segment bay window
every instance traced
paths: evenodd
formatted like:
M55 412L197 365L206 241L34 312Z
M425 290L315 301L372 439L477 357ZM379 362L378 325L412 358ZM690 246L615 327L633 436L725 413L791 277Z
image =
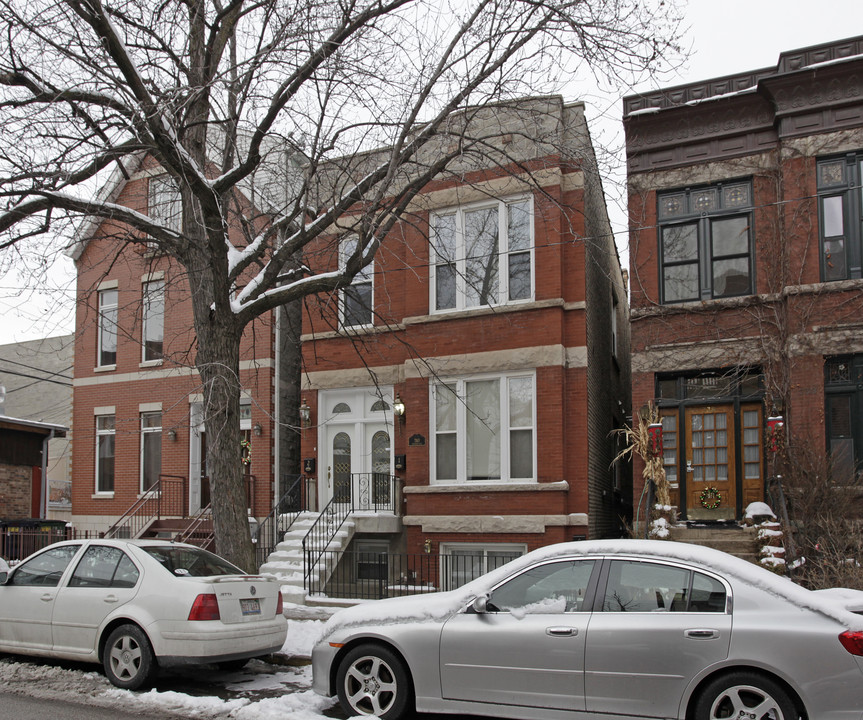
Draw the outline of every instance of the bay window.
M493 201L442 212L431 217L432 272L432 307L435 311L456 310L495 305L532 299L533 292L532 211L529 197L508 201Z
M461 483L531 481L535 480L535 458L534 375L521 374L460 379L436 384L432 387L432 421L434 429L434 483Z

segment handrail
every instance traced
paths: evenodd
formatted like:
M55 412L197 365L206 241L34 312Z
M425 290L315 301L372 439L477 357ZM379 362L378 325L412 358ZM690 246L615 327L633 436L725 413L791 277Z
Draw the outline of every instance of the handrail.
M321 558L349 516L358 510L368 510L379 511L384 510L397 511L397 477L381 473L350 474L350 481L347 485L336 483L333 497L321 512L304 537L302 543L304 567L304 587L307 591L311 586L311 578Z
M175 542L189 542L189 540L207 520L211 518L211 505L209 504L199 509L193 519L184 529L177 533L174 539ZM214 532L211 530L200 545L204 548L214 536Z
M300 514L308 509L308 503L310 495L310 486L314 479L301 475L296 475L292 481L289 488L274 505L271 511L258 526L253 536L258 566L264 563L269 555L284 537Z
M124 537L134 538L139 537L141 533L153 520L162 518L163 514L186 517L186 499L185 494L186 480L185 476L161 474L153 486L144 492L136 501L106 532L104 537L109 538L119 537L121 532L125 529ZM179 483L181 492L176 493L176 487Z

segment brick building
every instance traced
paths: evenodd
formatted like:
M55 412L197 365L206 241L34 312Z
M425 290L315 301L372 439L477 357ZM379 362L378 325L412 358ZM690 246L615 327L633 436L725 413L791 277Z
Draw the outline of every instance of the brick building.
M637 411L652 400L662 411L665 441L665 468L683 516L689 519L737 519L748 503L764 499L768 462L763 441L769 414L783 415L791 444L800 451L831 454L835 474L849 473L863 458L863 363L861 251L861 176L863 172L863 36L782 53L776 66L624 98L631 242L633 406Z
M349 505L363 521L354 538L355 548L414 553L508 555L557 541L619 534L631 515L631 484L625 468L612 467L617 442L611 431L622 426L629 411L629 321L625 281L610 230L583 107L552 96L478 110L470 122L481 124L494 160L467 158L423 189L404 218L384 240L373 265L338 295L308 298L303 317L302 459L308 482L302 508L319 512L330 503ZM117 243L96 223L84 232L74 251L78 272L74 402L73 521L82 529L104 530L156 481L180 483L188 512L204 506L206 422L200 417L200 382L191 360L194 344L187 285L168 258L128 248L116 255ZM251 514L261 520L271 509L288 431L277 422L287 383L281 349L290 332L266 317L247 333L241 375L248 399L243 422L252 451L250 473L255 479ZM149 213L171 210L158 166L146 161L110 189L117 201ZM341 263L353 238L333 236L308 253L305 262L320 270Z
M371 551L398 550L439 555L475 554L489 558L571 539L617 535L631 515L629 477L612 463L616 447L612 430L621 427L628 412L628 309L624 277L610 230L582 106L553 97L524 100L515 108L492 106L472 117L471 135L487 132L489 148L509 159L504 165L468 158L428 185L381 247L374 266L334 303L326 297L311 305L305 330L303 403L311 415L302 440L303 455L315 468L320 503L342 495L365 496L369 508L390 491L374 487L374 477L396 474L396 496L401 488L400 521L386 528L357 526L354 548Z

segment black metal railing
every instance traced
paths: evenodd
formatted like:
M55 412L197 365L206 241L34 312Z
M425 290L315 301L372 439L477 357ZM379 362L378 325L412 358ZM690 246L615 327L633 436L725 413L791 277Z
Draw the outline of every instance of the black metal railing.
M137 538L154 520L166 517L178 517L182 518L187 516L187 481L184 476L160 475L155 484L141 495L138 499L105 533L105 538Z
M97 537L95 532L77 530L64 522L47 520L25 520L21 521L7 521L0 524L0 557L13 564L53 543L73 539Z
M359 551L340 551L326 550L320 556L317 572L309 579L308 594L335 598L363 600L405 596L454 589L521 555L516 553L489 558L481 554L469 555L405 554Z
M359 473L333 477L333 497L325 507L302 541L304 564L304 584L308 592L311 588L313 575L322 576L325 582L329 565L318 566L324 554L348 517L358 511L383 512L397 514L400 507L398 477L383 473Z
M314 502L315 479L301 475L283 477L281 487L289 487L275 505L270 513L258 526L253 536L258 568L267 561L268 556L282 540L298 516L312 506Z

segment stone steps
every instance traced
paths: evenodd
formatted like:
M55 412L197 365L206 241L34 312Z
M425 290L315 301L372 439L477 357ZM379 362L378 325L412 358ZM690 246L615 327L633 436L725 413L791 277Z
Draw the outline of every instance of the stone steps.
M756 537L756 528L734 526L723 526L719 527L678 525L671 528L671 539L678 542L682 542L716 549L757 564L759 560L760 545Z

